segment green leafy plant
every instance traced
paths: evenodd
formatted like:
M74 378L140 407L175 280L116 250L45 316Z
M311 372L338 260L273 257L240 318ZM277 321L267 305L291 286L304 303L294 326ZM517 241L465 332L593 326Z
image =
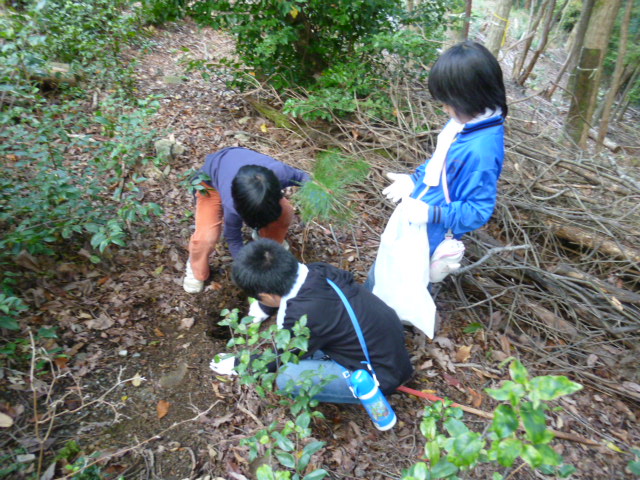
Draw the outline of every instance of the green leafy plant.
M334 377L327 377L318 382L313 379L317 372L308 372L297 382L289 381L284 390L277 392L280 396L279 403L289 409L293 419L273 422L250 437L242 440L241 444L249 448L249 458L251 462L259 457L269 461L258 470L258 479L320 480L328 474L324 469L317 469L305 475L313 455L323 448L325 442L315 441L307 441L311 435L311 422L313 418L322 418L322 414L312 409L319 403L312 398ZM241 384L251 385L262 398L270 392L274 392L275 373L269 371L269 364L278 363L281 369L286 368L286 363L297 363L300 356L307 351L309 332L304 315L293 327L293 334L287 329L278 329L275 324L265 328L259 323L253 323L253 317L239 317L238 309L221 311L224 318L219 324L231 328L232 336L226 346L235 350L234 354L237 360L235 365ZM273 471L274 463L286 469L282 471ZM291 395L295 389L295 396Z
M11 330L16 330L20 329L17 319L21 313L27 310L27 306L20 298L0 293L0 328L3 328Z
M353 211L349 204L355 185L364 180L369 170L369 165L365 162L353 157L344 155L336 151L329 151L318 156L312 172L313 180L304 184L293 196L293 200L299 207L303 221L310 221L314 219L344 223L348 222L354 215Z
M632 448L631 450L634 457L634 460L629 461L628 467L632 474L640 476L640 449L638 448Z
M200 23L219 28L226 28L235 36L237 53L244 66L235 60L225 59L219 62L190 58L186 64L202 71L205 78L210 78L210 70L218 72L217 78L226 77L232 88L242 88L257 82L267 82L286 95L285 112L308 120L322 119L329 120L334 116L345 116L357 111L378 119L393 120L395 107L389 98L388 87L392 80L424 76L424 67L436 54L436 44L425 39L425 31L432 40L441 34L446 2L441 0L425 2L411 11L405 10L403 2L382 0L339 0L332 3L330 8L321 0L240 0L231 3L225 0L200 0L189 3L188 13ZM166 2L171 11L173 0Z
M425 414L420 428L427 441L425 445L425 458L430 463L418 462L403 474L403 480L427 480L439 478L457 479L459 473L474 468L478 463L496 462L503 467L511 468L519 457L532 468L537 469L546 474L554 474L563 478L572 474L576 470L573 466L562 463L562 457L549 444L554 438L553 432L547 428L545 412L548 408L547 402L580 390L582 386L562 376L542 376L531 378L520 361L512 360L509 369L512 380L506 381L499 389L486 389L487 393L496 400L504 402L495 409L493 420L486 434L471 431L462 420L463 411L458 408L452 408L450 401L436 403L425 408ZM495 472L492 479L499 480L505 477L500 472Z

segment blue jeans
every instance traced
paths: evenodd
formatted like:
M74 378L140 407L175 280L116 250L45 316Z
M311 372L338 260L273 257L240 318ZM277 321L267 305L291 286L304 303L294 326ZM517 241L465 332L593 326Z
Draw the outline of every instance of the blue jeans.
M330 376L336 376L329 384L325 385L322 391L313 398L320 402L333 403L360 403L360 400L354 397L348 386L347 381L343 376L343 368L333 360L327 359L322 351L317 351L311 357L301 360L298 364L288 363L281 368L276 380L278 388L283 390L291 379L295 384L299 380L303 372L310 371L318 372L318 375L312 380L317 384L323 378ZM295 396L298 389L296 388L293 393Z
M372 292L375 285L375 274L374 276L375 268L375 261L368 273L367 279L366 279L364 284L363 285L364 288L370 292Z

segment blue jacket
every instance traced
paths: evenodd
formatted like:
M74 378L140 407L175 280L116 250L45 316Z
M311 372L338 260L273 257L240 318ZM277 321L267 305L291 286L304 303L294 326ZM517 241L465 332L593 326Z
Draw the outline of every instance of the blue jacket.
M435 249L444 239L446 232L451 229L455 238L460 238L463 234L474 230L486 224L492 215L495 206L497 194L497 182L501 172L504 158L504 129L502 116L496 116L479 122L466 125L453 142L446 156L446 175L451 203L447 204L441 182L438 186L430 188L421 200L429 205L428 235L431 256ZM415 185L411 198L418 198L427 186L423 181L427 160L411 177Z
M199 170L210 178L204 182L216 189L220 194L224 218L224 236L229 246L232 256L236 256L243 246L242 231L243 220L236 211L231 193L232 182L240 168L246 165L257 165L265 167L273 171L279 180L283 189L290 186L297 186L309 180L309 175L301 170L289 166L269 156L241 147L228 147L217 152L206 156L205 165Z

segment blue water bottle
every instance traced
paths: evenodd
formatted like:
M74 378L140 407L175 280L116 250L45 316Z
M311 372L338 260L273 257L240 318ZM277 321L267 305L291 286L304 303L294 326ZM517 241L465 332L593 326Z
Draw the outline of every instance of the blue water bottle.
M392 428L395 424L397 419L395 413L369 372L366 370L361 369L354 372L350 377L350 381L354 394L361 402L378 430L385 431Z

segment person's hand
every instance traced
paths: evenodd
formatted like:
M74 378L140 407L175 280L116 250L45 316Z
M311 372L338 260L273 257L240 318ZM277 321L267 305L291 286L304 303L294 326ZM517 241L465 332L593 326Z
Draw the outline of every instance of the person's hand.
M235 356L225 353L220 353L213 358L210 363L210 369L216 373L220 375L234 376L238 374L235 370Z
M410 223L419 225L426 224L429 218L429 205L421 200L414 199L410 197L405 197L402 201L404 205L406 216Z
M383 190L382 193L388 199L395 203L396 203L401 199L410 195L414 189L414 183L410 176L406 174L392 173L387 173L386 176L394 182Z
M259 303L256 299L249 297L249 304L250 304L247 316L253 317L253 323L258 323L263 321L267 319L270 315L264 312L261 308Z
M436 283L440 282L451 273L459 269L464 255L465 247L462 242L451 237L447 236L444 241L440 243L433 253L430 264L430 283Z
M442 281L451 273L456 271L461 267L461 263L450 263L445 260L440 260L433 262L430 266L429 276L430 283L438 283Z

